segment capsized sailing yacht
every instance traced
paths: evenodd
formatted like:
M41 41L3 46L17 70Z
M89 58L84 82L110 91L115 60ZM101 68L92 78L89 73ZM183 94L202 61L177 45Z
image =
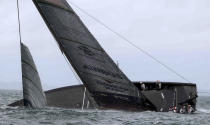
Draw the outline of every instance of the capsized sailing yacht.
M147 110L160 111L165 111L165 112L176 109L177 112L184 106L196 109L196 105L197 91L196 84L190 83L161 82L160 81L154 82L132 82L127 77L119 68L104 50L98 42L83 23L77 14L75 13L66 0L33 0L34 3L59 46L60 50L68 60L81 80L84 85L65 87L45 92L48 107L49 106L71 108L84 108L113 109L126 110L143 111Z

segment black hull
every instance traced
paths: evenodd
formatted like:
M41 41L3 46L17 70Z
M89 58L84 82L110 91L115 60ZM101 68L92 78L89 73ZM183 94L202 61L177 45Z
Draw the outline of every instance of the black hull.
M94 94L91 94L86 90L84 99L84 93L85 89L83 85L72 86L66 87L50 90L45 92L47 101L47 105L51 107L55 107L75 109L112 109L116 110L137 111L143 111L150 110L148 111L166 112L171 111L175 107L177 108L178 112L182 106L188 105L192 106L195 111L196 107L197 92L195 84L177 83L170 83L162 82L161 88L157 88L157 82L135 82L134 85L136 85L139 90L144 96L139 98L117 94L113 94L101 92L91 92ZM22 105L21 101L14 103L9 106L13 106ZM145 84L148 90L141 90L141 85Z
M84 94L85 89L83 85L78 85L74 86L70 86L56 89L50 90L45 92L48 106L53 107L67 108L74 109L90 109L97 108L97 105L94 100L89 94L88 89Z
M154 108L149 106L145 99L140 97L138 98L135 97L122 95L118 94L114 94L99 92L94 92L94 96L93 96L98 105L99 105L100 109L110 109L119 110L136 111L143 111L150 110L154 111L155 110Z

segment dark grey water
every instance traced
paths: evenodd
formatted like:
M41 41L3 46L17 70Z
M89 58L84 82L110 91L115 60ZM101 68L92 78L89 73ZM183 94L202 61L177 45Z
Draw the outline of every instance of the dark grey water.
M147 111L145 112L129 112L109 110L108 111L94 110L89 110L85 111L79 110L73 110L54 108L48 108L40 110L36 110L20 108L15 108L7 107L6 105L18 99L22 98L21 91L16 91L0 90L0 125L10 125L14 124L14 125L18 124L23 125L35 125L39 124L48 125L140 125L138 124L149 125L153 124L162 125L162 124L169 125L167 124L179 125L183 124L184 125L210 125L210 97L204 96L199 97L198 102L198 108L197 106L198 111L194 114L190 114L186 115L185 114L167 113L160 113Z

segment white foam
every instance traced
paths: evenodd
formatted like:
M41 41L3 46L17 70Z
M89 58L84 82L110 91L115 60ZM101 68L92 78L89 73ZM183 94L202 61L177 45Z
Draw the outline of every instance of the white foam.
M210 114L210 110L206 109L201 109L203 108L197 110L200 112L201 112L205 113Z
M20 107L11 107L6 105L2 105L0 108L1 109L5 110L6 109L18 109Z

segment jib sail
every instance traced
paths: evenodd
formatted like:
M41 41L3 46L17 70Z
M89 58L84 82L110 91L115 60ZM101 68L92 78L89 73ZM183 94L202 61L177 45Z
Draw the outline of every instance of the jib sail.
M22 72L22 76L23 92L23 96L24 106L26 106L36 108L42 108L46 106L46 98L44 92L43 92L41 83L40 78L38 73L34 62L29 50L25 45L21 43L21 54Z

